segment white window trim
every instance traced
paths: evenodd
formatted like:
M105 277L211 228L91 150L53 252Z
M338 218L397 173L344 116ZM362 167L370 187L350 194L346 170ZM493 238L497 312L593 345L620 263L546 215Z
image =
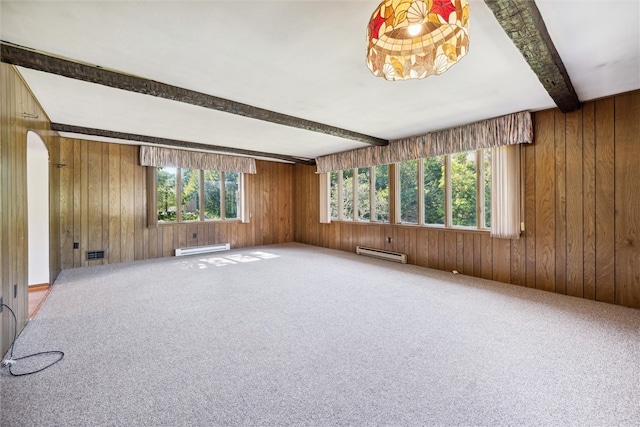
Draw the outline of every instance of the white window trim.
M154 197L154 207L153 211L156 219L153 225L167 225L197 223L222 222L230 222L239 221L243 223L249 223L251 216L246 202L245 173L238 172L239 176L238 186L240 193L237 202L238 218L226 218L225 194L226 190L225 185L225 171L220 171L220 219L205 219L203 206L204 204L204 170L198 169L200 177L199 197L200 201L199 219L195 220L182 220L182 184L182 169L193 169L176 167L176 221L167 221L157 220L157 197ZM157 168L154 168L154 181L153 186L157 191ZM155 190L153 194L157 194Z

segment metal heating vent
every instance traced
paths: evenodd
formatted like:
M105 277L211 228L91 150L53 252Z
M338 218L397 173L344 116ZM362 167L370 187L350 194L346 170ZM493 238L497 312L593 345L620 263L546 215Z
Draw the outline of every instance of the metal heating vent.
M179 248L175 250L175 256L184 256L189 255L206 253L222 251L230 250L230 243L223 243L221 244L210 245L204 246L200 246L185 248Z
M407 262L407 258L406 254L388 251L379 249L357 246L356 251L357 254L362 255L373 257L406 264Z
M104 250L100 250L98 251L88 251L86 254L86 259L88 260L103 259L105 256L105 252Z

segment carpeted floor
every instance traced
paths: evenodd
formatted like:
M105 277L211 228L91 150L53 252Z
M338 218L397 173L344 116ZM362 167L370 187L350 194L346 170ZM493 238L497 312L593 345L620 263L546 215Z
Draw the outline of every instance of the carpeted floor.
M1 426L55 426L368 425L630 425L640 425L640 311L411 266L397 264L300 244L288 244L236 250L211 255L164 259L62 271L45 303L17 340L15 357L49 349L65 351L64 360L39 374L18 378L10 377L4 368L0 371ZM32 362L14 366L15 372L37 368Z

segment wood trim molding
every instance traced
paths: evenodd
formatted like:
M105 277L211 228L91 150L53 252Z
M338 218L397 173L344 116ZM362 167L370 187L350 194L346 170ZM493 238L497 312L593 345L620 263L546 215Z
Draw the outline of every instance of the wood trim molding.
M296 117L279 113L207 94L104 68L54 56L28 48L2 42L0 54L1 61L11 64L79 80L124 90L158 97L242 116L338 137L371 145L383 146L389 144L387 140Z
M570 80L569 76L550 36L540 13L534 1L508 0L485 0L485 2L507 34L526 60L560 110L564 113L575 111L581 108L581 103Z
M156 137L99 129L76 126L57 123L51 123L51 130L59 132L63 132L103 137L140 142L148 144L190 149L209 152L221 152L256 157L272 158L289 162L315 166L315 160L309 159L303 159L291 156L234 148L183 141L165 138Z

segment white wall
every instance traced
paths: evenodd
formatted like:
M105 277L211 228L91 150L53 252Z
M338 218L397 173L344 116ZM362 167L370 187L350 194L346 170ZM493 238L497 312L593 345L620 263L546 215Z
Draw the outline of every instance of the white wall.
M28 285L36 284L49 283L49 163L48 150L39 136L33 132L27 132L27 165L28 219L28 252L29 260Z

